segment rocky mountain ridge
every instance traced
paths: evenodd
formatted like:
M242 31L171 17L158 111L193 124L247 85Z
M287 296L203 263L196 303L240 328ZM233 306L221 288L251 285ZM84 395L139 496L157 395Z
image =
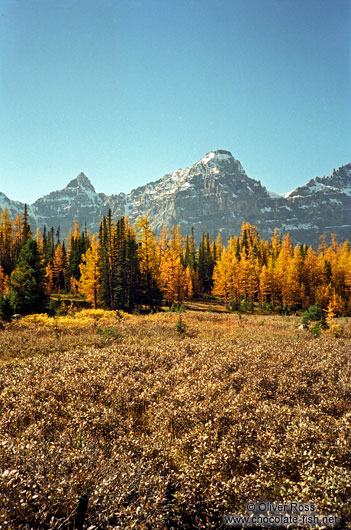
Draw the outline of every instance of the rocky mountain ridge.
M351 237L351 163L334 170L328 177L317 177L287 194L281 195L269 191L258 181L248 177L240 162L228 151L216 150L208 153L190 168L177 170L164 176L158 180L132 190L129 194L122 193L110 195L96 192L89 179L82 172L62 190L52 192L40 198L27 208L32 229L61 225L61 235L66 236L75 219L94 233L98 230L100 219L111 209L114 219L126 214L133 223L138 217L147 215L155 232L159 233L163 225L170 227L179 223L183 234L190 233L192 226L198 241L203 232L208 232L214 239L220 231L224 240L240 232L242 222L247 221L257 226L262 237L270 238L276 226L280 234L288 232L296 243L307 243L317 247L320 234L335 233L340 241ZM24 204L10 199L0 192L0 210L6 205L12 218L18 213L22 215Z

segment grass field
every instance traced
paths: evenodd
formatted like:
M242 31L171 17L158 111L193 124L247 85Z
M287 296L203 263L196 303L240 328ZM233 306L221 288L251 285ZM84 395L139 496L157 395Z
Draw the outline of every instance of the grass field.
M181 314L186 329L181 334L177 330L178 313L160 313L148 316L124 315L116 316L114 312L84 311L74 318L27 317L0 330L0 528L64 529L75 514L79 495L89 494L89 503L85 528L156 530L187 529L220 529L223 515L243 512L245 501L254 500L314 502L321 514L336 514L343 519L343 528L351 528L351 323L343 321L344 333L338 338L326 333L317 338L297 328L299 321L296 317L245 315L191 311Z

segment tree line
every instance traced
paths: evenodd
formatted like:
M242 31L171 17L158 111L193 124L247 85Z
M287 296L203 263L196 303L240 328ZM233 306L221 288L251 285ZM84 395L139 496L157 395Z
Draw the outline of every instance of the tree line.
M38 230L33 234L28 222L27 208L11 222L6 206L1 213L0 226L0 314L19 313L23 314L46 311L51 295L65 292L74 295L81 294L95 307L127 310L155 310L165 303L179 305L186 299L210 294L223 300L228 309L253 311L257 306L266 311L297 311L318 303L323 310L332 307L335 314L351 314L351 253L349 241L338 243L332 234L329 246L321 236L318 250L302 245L294 247L288 234L280 237L276 229L271 240L262 240L256 227L248 223L243 223L240 236L231 237L226 245L222 243L220 233L214 242L207 233L203 233L200 243L196 243L193 232L183 237L178 226L168 230L164 226L159 237L155 237L147 217L139 218L134 227L125 216L114 221L110 210L107 216L102 217L98 234L92 235L75 221L66 241L61 241L59 228Z

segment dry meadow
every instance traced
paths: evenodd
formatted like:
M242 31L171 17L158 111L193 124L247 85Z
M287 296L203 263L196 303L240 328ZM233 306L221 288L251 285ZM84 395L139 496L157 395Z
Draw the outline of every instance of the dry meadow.
M342 518L343 528L351 528L351 323L343 320L344 332L340 338L326 332L316 339L307 331L297 329L299 322L296 317L249 315L189 311L181 315L186 329L180 334L176 327L180 314L168 312L145 316L98 311L83 311L76 315L50 319L43 316L31 316L0 329L0 529L66 529L74 516L79 495L90 495L85 529L148 529L152 530L219 529L224 514L243 512L245 502L252 500L315 502L320 513L335 514Z

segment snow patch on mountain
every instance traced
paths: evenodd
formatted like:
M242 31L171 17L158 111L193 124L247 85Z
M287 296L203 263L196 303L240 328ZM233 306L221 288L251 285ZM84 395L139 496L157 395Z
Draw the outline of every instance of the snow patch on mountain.
M206 154L198 163L207 164L212 160L213 161L217 162L231 160L229 159L233 158L232 154L229 151L218 150L216 151L212 151Z
M267 192L269 196L273 199L280 199L285 196L284 195L276 193L277 192L271 191L267 189Z
M24 204L18 201L14 201L10 199L4 194L0 191L0 209L1 211L6 207L8 211L10 218L13 219L15 218L17 214L22 215L23 213L24 208Z

